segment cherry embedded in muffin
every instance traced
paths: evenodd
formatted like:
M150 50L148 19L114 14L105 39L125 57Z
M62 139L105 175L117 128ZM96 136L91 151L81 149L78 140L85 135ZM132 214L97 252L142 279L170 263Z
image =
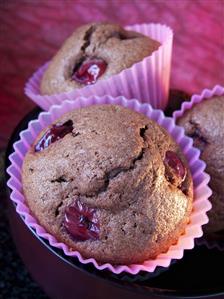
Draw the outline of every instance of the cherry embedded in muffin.
M35 146L35 152L39 152L43 150L48 147L49 147L50 144L62 138L73 131L73 124L72 120L69 120L62 124L61 123L55 124L49 129L48 129L40 139Z
M67 208L65 212L64 226L73 238L78 241L95 240L99 239L99 223L97 218L95 209L91 208L90 208L83 203L79 200L77 200L74 204L68 207Z
M104 74L105 70L106 70L107 66L106 62L102 59L98 58L90 58L85 60L75 68L72 77L72 79L81 84L88 85L96 83L97 79Z
M183 163L176 153L172 151L167 151L166 153L164 162L166 166L170 167L175 173L182 181L185 179L186 175L186 169Z

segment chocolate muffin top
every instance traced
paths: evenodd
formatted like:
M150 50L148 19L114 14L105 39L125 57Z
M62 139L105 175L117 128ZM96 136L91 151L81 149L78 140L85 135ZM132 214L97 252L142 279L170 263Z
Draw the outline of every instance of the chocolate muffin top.
M39 135L24 159L22 177L24 194L28 205L41 224L60 241L64 242L73 249L77 250L85 257L92 257L101 262L109 262L113 264L126 264L142 262L147 259L156 257L159 253L167 251L170 246L176 242L188 223L192 205L192 179L184 157L179 147L162 127L143 115L117 105L96 105L70 112L64 115Z
M224 96L216 96L203 101L198 104L194 105L192 109L186 111L182 117L177 120L178 124L184 127L187 135L193 138L195 146L199 148L201 152L201 159L205 161L207 165L206 168L207 173L211 176L211 180L209 184L213 192L212 196L210 198L212 205L212 210L208 212L209 218L209 223L204 228L207 235L212 235L213 233L224 229L224 155Z
M64 43L61 48L53 58L43 76L40 89L42 94L48 95L70 91L74 89L83 87L89 84L94 84L97 80L106 79L112 75L116 74L140 61L145 57L151 55L160 45L160 43L148 37L136 32L124 30L120 25L105 23L91 23L78 28Z

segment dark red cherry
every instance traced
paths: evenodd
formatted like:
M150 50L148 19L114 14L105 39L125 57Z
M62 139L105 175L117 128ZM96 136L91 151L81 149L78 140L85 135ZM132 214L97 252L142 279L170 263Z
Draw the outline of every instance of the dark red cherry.
M83 61L74 71L73 75L72 76L72 80L74 80L81 84L89 85L90 84L94 84L101 75L105 72L107 65L105 61L99 58L91 58L93 59L88 59Z
M72 236L76 241L96 240L99 239L99 223L97 218L95 209L91 208L90 208L83 203L79 200L77 200L74 204L70 206L66 209L65 214L64 225L67 230Z
M55 124L49 129L43 135L35 146L35 152L38 152L43 150L48 147L51 143L53 143L58 140L62 138L69 133L71 133L73 129L73 124L72 120L69 120L62 124L61 123Z
M171 151L167 151L165 157L164 163L174 170L175 174L181 178L183 180L185 179L186 175L186 169L183 163L175 152Z

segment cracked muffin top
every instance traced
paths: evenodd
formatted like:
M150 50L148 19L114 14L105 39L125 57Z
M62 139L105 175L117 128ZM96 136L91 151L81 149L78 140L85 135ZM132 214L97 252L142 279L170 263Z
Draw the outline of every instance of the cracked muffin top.
M61 48L53 58L43 76L40 89L42 94L48 95L70 91L77 88L81 88L87 85L96 83L97 80L106 79L112 75L116 74L140 61L145 57L151 55L160 45L160 43L148 37L136 32L124 30L120 25L104 23L91 23L78 28L64 43Z
M184 127L187 135L193 138L194 142L194 146L199 148L201 152L201 159L206 162L206 172L211 176L211 180L209 184L213 192L212 196L210 198L212 205L212 210L208 212L209 218L209 223L203 227L208 238L209 237L219 237L215 233L220 231L224 231L224 177L224 96L216 96L203 101L198 104L194 105L192 109L186 111L182 117L178 119L178 124ZM223 232L222 237L223 239Z
M142 262L147 259L156 257L159 253L166 252L171 245L175 244L187 225L192 206L192 179L184 157L179 147L164 129L154 122L143 115L123 107L115 105L95 105L66 113L53 124L43 131L39 135L24 159L22 177L24 194L28 205L35 216L44 227L60 241L65 243L74 250L78 250L84 257L92 257L101 262L109 262L113 264L126 264Z

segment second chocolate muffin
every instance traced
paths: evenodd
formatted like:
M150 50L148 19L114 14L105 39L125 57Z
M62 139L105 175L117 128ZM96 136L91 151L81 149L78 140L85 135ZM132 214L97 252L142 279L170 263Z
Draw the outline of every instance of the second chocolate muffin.
M224 96L215 96L211 98L204 100L198 104L194 105L192 109L186 111L182 117L178 120L178 124L184 127L187 135L193 138L194 142L194 146L199 148L201 152L201 159L205 161L207 165L206 168L207 173L211 176L211 180L209 184L213 192L213 193L210 199L212 204L212 210L208 212L209 222L204 228L207 237L216 237L216 233L222 231L224 234Z
M115 74L117 74L123 70L130 67L152 53L159 48L160 43L148 37L136 32L124 30L122 27L116 24L102 23L92 23L80 27L66 40L60 49L53 58L44 74L41 83L41 93L49 95L59 93L66 92L92 84L96 83L97 80L106 79Z
M159 253L166 252L171 245L175 244L187 225L192 206L192 179L184 157L179 147L164 129L153 121L142 115L131 110L115 105L96 105L70 112L64 115L40 134L24 159L22 178L24 194L27 202L32 212L43 226L60 241L65 242L72 250L77 250L85 257L93 257L99 262L109 262L113 264L125 264L138 263L151 258L155 258Z

